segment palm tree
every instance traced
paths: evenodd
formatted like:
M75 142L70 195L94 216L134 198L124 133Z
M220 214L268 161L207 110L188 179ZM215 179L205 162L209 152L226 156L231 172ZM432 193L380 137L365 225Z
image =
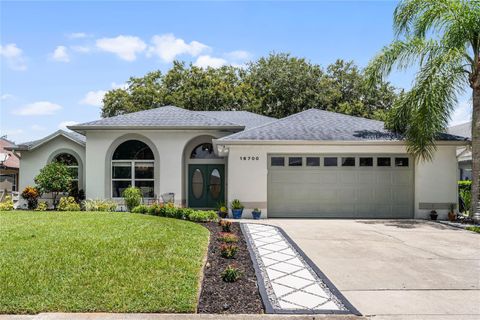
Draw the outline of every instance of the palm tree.
M410 91L400 95L392 109L387 125L391 129L404 134L408 151L420 160L431 160L436 149L436 139L439 133L445 131L459 95L471 89L473 106L472 123L472 197L470 214L480 220L479 194L480 152L480 0L401 0L394 11L394 29L396 37L392 43L384 48L369 64L366 71L372 86L391 72L393 68L402 70L414 66L419 67L413 86Z

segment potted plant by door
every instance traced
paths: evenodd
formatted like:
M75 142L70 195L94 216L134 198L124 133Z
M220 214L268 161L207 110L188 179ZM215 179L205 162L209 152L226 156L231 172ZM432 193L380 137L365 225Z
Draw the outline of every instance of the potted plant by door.
M260 219L261 215L261 210L257 209L259 208L254 208L252 212L252 215L253 219L257 220Z
M437 210L433 210L430 212L430 216L431 220L437 220L438 215L436 211Z
M238 199L234 199L231 203L231 207L232 213L234 219L240 219L242 216L243 211L244 207L242 203Z
M227 218L228 214L228 209L223 204L220 208L219 206L218 212L218 216L223 219L226 218Z
M448 214L448 217L449 221L453 222L454 221L457 219L457 214L455 213L455 209L456 205L452 203L450 206L450 210Z

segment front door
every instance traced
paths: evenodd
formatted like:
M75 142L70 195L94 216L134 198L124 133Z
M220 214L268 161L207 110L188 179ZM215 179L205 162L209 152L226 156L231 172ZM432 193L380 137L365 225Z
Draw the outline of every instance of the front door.
M188 172L189 173L188 182L188 206L194 208L215 208L220 203L224 203L224 187L225 183L224 174L224 164L190 164Z

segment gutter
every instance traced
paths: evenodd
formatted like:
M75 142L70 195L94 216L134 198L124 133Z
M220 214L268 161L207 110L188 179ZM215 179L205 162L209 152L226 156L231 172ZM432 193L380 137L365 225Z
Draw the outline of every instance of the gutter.
M214 139L213 141L214 145L283 145L341 145L345 146L352 145L350 146L359 145L406 145L405 141L376 140L367 140L369 141L362 140L358 141L354 140L352 141L344 140L228 140ZM463 146L472 144L470 141L437 141L435 145L440 146L446 145L449 146Z
M71 126L67 126L67 128L73 131L77 132L81 134L85 134L85 131L92 130L218 130L230 132L236 132L244 130L245 126L93 126L78 126L75 125Z

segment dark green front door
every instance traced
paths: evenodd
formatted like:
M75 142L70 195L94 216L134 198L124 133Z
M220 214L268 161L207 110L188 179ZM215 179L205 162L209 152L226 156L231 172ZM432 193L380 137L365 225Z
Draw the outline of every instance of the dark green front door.
M217 204L224 201L224 187L225 183L224 174L224 164L190 164L188 170L188 195L189 193L188 202L188 206L194 208L215 208Z

